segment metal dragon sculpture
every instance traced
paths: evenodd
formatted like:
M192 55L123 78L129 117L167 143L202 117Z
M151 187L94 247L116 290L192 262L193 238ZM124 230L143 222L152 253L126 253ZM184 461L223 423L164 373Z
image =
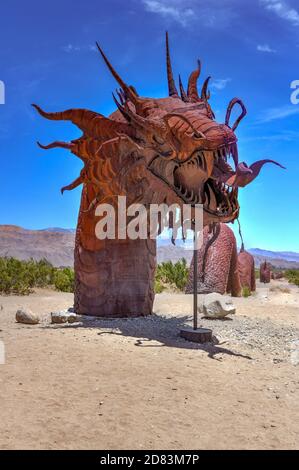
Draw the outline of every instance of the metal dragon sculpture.
M215 292L222 294L229 293L234 297L240 296L241 292L241 287L238 270L238 256L236 239L234 233L228 225L221 223L216 226L214 233L206 226L203 232L203 243L197 255L198 261L198 268L197 291L200 294L205 294ZM188 281L185 292L188 293L193 293L194 289L193 275L194 267L194 256L190 268Z
M95 208L101 201L117 206L117 195L127 196L127 206L133 203L141 203L147 207L154 203L203 205L204 226L215 222L232 222L239 214L238 187L246 185L256 177L264 163L271 160L261 160L250 167L238 161L237 138L235 134L238 125L246 114L245 106L240 99L234 98L228 106L225 123L217 123L209 102L210 95L208 88L210 77L205 80L200 94L196 88L201 69L200 61L196 70L191 73L186 91L179 78L180 96L174 81L169 50L168 37L166 37L167 70L169 93L167 98L156 99L140 97L134 87L126 84L113 67L99 46L99 50L108 68L120 87L117 98L113 95L118 110L109 117L84 109L72 109L56 113L45 112L38 105L33 105L43 117L56 121L66 120L76 125L83 132L81 137L68 143L56 142L46 146L39 144L41 148L48 149L58 147L67 149L82 160L83 168L78 178L66 187L62 188L62 192L83 185L76 235L75 254L75 309L77 313L101 316L131 316L151 314L154 298L153 281L156 263L156 241L151 239L141 240L120 239L110 240L100 240L96 237L95 228L98 218L95 214ZM241 113L234 124L230 124L232 109L237 104L241 105Z

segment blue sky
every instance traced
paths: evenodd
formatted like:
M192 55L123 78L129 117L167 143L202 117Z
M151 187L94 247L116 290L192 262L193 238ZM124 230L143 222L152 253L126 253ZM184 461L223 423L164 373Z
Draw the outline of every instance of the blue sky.
M299 105L290 104L291 82L299 78L299 0L289 0L167 0L76 0L54 0L50 2L10 0L1 6L0 55L0 78L6 85L6 105L0 105L0 156L1 160L0 223L21 225L27 228L62 227L75 227L80 199L80 189L60 195L60 188L76 178L81 168L80 161L67 151L58 150L43 152L36 145L36 140L46 143L55 140L70 140L80 135L76 128L66 123L55 123L41 119L30 106L33 101L48 110L58 111L73 107L85 107L108 115L114 108L111 95L116 86L95 49L95 40L99 41L113 63L126 81L135 85L141 95L161 97L166 96L164 37L166 28L169 32L175 74L181 73L185 82L198 57L203 62L202 80L212 74L211 101L218 122L223 121L228 102L235 96L241 97L248 109L248 116L243 120L238 129L240 159L249 163L267 157L278 160L288 168L286 172L274 166L266 166L257 180L241 191L241 218L246 246L282 250L299 251L298 183L299 179Z

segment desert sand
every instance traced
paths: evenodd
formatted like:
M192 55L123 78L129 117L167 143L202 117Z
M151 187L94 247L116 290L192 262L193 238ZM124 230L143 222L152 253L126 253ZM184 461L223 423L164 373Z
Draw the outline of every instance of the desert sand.
M0 368L1 401L0 406L0 449L299 449L299 289L282 281L272 281L270 286L258 286L257 294L249 298L234 299L237 309L236 315L226 320L198 320L201 325L211 327L217 340L214 345L201 346L186 342L178 336L180 327L191 323L192 295L162 293L155 297L155 316L131 320L87 320L70 325L50 325L50 312L72 307L73 296L49 290L39 290L27 297L9 296L0 298L0 339L5 343L6 361ZM15 314L18 307L28 307L43 318L39 325L32 326L15 323Z

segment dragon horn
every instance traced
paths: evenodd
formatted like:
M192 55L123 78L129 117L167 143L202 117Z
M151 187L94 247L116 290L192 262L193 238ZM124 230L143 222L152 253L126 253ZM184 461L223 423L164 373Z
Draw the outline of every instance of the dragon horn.
M42 110L37 104L31 104L38 112L41 116L47 119L60 121L61 120L71 121L72 123L76 125L82 130L88 125L90 121L96 117L101 117L103 116L95 112L89 111L82 109L71 109L61 112L57 112L49 113Z
M202 88L201 95L202 100L207 101L210 97L209 93L208 92L208 85L211 78L210 75L205 81Z
M69 143L57 141L54 142L47 145L43 145L39 142L37 142L37 145L42 149L46 150L56 148L62 148L71 150L73 147L73 145Z
M200 101L200 98L198 94L197 85L197 81L200 75L201 71L201 63L198 59L198 65L197 69L193 71L190 75L188 83L188 88L187 93L189 98L193 101Z
M170 54L169 45L168 32L166 32L166 52L167 72L168 84L169 92L169 96L176 97L178 97L178 93L173 76L171 61Z
M71 109L63 112L51 113L44 112L38 105L33 104L32 106L38 111L40 115L49 120L67 120L76 125L86 134L93 137L104 138L108 132L115 135L120 132L126 133L130 133L131 131L127 125L118 121L114 121L98 113L82 109Z
M97 41L96 43L97 47L105 62L108 68L115 79L119 84L124 91L127 98L131 100L134 105L138 105L139 104L139 100L137 96L133 90L134 90L134 88L130 86L127 85L113 67L111 63L109 61L107 57L100 46L99 45Z
M181 77L179 74L179 85L180 89L181 97L184 102L188 102L189 100L187 95L185 91L182 83Z

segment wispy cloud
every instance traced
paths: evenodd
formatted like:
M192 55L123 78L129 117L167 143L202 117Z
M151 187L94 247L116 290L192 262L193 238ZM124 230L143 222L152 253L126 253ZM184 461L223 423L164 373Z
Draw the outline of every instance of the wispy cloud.
M288 105L284 106L275 108L271 108L263 111L260 115L257 121L259 123L265 123L270 122L274 120L283 119L293 115L299 114L299 106L292 105Z
M281 141L294 142L294 141L298 142L299 136L299 132L293 131L283 131L273 134L271 133L267 135L259 135L255 134L254 136L248 137L243 137L242 142L243 140L243 143L259 141Z
M268 44L263 44L261 45L257 45L257 49L259 52L270 53L276 53L277 51L269 46Z
M260 2L267 10L272 12L274 13L281 18L291 23L295 26L299 26L299 11L289 5L287 2L278 0L260 0Z
M80 46L71 44L68 44L64 46L63 45L62 49L64 52L69 53L92 51L96 51L96 47L97 46L89 44L91 45Z
M227 27L238 14L233 6L234 6L236 0L222 0L222 3L217 0L209 0L208 3L203 0L142 0L142 4L144 5L146 11L160 15L164 19L174 21L184 27L189 26L191 22L198 21L202 27L223 29Z
M225 79L215 79L211 84L211 88L213 88L217 90L223 90L231 80L231 78L227 78Z
M188 22L195 14L194 10L190 7L186 7L186 2L174 0L167 0L169 1L161 0L142 0L145 6L146 10L150 12L159 14L165 17L169 17L181 24L182 26L186 26Z

